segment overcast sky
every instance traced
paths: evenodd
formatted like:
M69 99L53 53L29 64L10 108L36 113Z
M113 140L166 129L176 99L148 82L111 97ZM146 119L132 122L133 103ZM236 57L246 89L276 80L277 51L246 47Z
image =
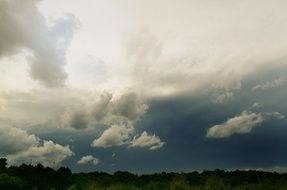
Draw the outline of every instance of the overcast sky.
M287 170L287 127L286 122L287 106L286 102L287 92L287 17L285 0L180 0L34 0L0 0L0 156L7 158L10 165L41 163L46 166L57 167L62 165L69 166L74 172L98 170L112 172L118 170L124 170L140 173L167 171L188 171L220 168L229 170L236 169L259 169L282 172Z

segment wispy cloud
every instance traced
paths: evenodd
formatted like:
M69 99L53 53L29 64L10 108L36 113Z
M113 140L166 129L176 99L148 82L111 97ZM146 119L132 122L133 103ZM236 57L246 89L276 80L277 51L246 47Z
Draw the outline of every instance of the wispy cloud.
M273 81L260 84L257 85L252 88L254 90L267 90L269 89L278 87L284 84L286 80L285 79L284 77L281 77Z

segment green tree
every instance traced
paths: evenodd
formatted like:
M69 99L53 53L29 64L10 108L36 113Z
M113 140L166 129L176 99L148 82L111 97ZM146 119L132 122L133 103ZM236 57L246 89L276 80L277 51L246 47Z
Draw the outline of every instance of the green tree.
M7 163L7 159L5 158L0 158L0 172L2 172L6 170Z
M0 189L7 190L19 190L23 188L23 184L22 180L18 177L12 176L7 175L9 174L3 173L1 174L0 175Z

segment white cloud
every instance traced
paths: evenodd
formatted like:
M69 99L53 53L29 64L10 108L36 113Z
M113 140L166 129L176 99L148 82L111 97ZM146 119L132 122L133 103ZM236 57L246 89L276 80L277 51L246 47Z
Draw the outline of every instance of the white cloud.
M252 90L268 90L268 89L277 87L283 85L285 82L286 81L284 77L281 77L273 81L264 83L262 84L257 85L252 88Z
M153 135L149 135L145 130L140 136L135 136L131 142L129 146L131 147L135 147L148 148L151 150L155 150L161 148L164 144L165 143L161 141L159 137L154 134Z
M124 125L113 125L102 133L102 134L99 138L94 140L91 145L93 147L101 147L105 148L115 146L119 146L125 144L126 144L129 142L130 136L133 131L133 127L134 126L122 124Z
M134 147L147 148L151 150L153 150L161 148L164 144L165 143L161 141L159 137L154 134L152 135L148 134L145 130L141 135L137 135L132 138L132 134L134 130L133 126L124 124L122 125L113 125L102 133L102 134L99 138L94 140L91 145L93 147L99 147L106 148L114 146L128 145L130 147ZM112 154L112 157L116 156L116 154Z
M240 115L229 119L225 122L221 124L217 125L214 126L208 129L206 136L208 138L225 138L229 137L234 134L243 134L250 133L254 127L255 127L264 121L262 114L258 114L246 111L243 111Z
M32 134L32 135L21 129L12 126L2 125L0 127L0 140L1 156L7 157L8 161L10 165L25 163L34 164L40 163L44 165L53 167L58 165L64 160L68 157L72 155L73 153L68 146L64 146L57 144L52 141L43 141Z
M48 166L53 167L57 166L64 160L69 157L73 155L73 153L70 149L69 146L64 146L57 144L52 141L45 141L44 139L43 144L39 144L38 146L32 146L30 147L26 150L22 150L22 151L15 154L11 154L7 155L8 160L11 165L25 163L27 163L35 165L35 164L40 163L45 166Z
M77 164L90 164L95 165L99 164L100 160L97 158L91 155L86 155L88 156L83 156L78 162L77 160Z

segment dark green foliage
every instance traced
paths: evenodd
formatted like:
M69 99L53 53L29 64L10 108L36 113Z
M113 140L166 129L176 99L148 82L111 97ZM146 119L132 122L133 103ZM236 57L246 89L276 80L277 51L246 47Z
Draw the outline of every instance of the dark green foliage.
M7 159L5 158L0 158L0 172L2 172L6 170L7 163Z
M35 166L23 164L18 167L14 166L7 168L7 160L2 158L0 161L0 189L7 190L77 190L287 190L287 174L282 174L258 171L227 171L220 170L185 173L162 173L146 175L136 175L128 172L122 171L115 172L113 175L103 172L82 173L72 174L69 168L65 167L61 167L56 171L51 168L39 164Z
M3 174L0 174L0 189L15 190L24 188L23 187L23 183L21 179L19 177L11 176L5 173L1 173Z

